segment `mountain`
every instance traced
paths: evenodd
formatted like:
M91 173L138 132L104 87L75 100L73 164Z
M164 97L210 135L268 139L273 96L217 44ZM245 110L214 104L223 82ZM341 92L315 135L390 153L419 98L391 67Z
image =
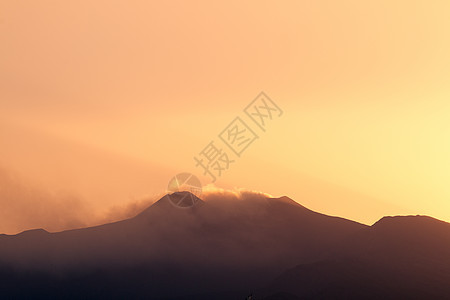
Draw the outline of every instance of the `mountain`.
M364 229L343 240L327 259L311 263L301 264L284 272L265 289L264 294L271 294L274 300L281 295L290 295L291 299L450 299L450 224L425 216L398 216L383 218L372 226Z
M216 199L205 202L199 199L193 207L175 207L171 200L175 197L196 197L190 194L168 194L132 219L95 227L52 233L41 230L26 231L17 235L0 235L0 287L12 296L27 297L36 293L43 296L98 298L148 298L153 299L213 293L232 292L242 295L269 281L284 270L300 263L306 263L324 259L336 243L368 227L352 221L313 212L287 197L271 198L259 195L249 195L243 199L235 200Z
M425 216L408 216L384 217L373 225L368 226L344 219L325 215L309 210L288 197L272 198L257 194L250 194L234 199L218 196L205 202L190 193L182 192L165 196L133 218L117 222L94 227L51 233L41 229L26 231L16 235L0 235L0 286L2 298L115 299L244 299L251 293L257 299L450 299L450 224Z

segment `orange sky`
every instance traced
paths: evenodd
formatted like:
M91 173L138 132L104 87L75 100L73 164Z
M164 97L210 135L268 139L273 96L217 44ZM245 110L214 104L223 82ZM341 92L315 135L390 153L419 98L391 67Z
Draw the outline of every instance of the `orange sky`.
M205 185L211 181L195 165L193 158L231 122L260 91L265 91L285 113L269 125L266 132L258 132L259 137L215 184L226 188L241 187L277 195L287 195L311 209L371 224L385 214L426 214L450 221L450 100L450 1L350 1L133 1L0 1L0 167L16 175L22 187L32 186L52 193L54 201L67 201L57 196L62 192L72 195L95 211L102 211L164 192L168 181L176 173L185 171L197 174ZM11 204L3 198L1 232L20 230L22 208L10 209ZM48 205L40 197L33 205Z

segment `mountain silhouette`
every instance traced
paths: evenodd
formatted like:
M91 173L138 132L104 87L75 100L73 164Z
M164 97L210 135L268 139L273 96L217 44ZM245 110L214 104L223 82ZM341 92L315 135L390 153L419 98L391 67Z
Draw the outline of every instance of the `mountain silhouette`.
M301 264L285 272L275 280L265 292L274 296L287 294L293 299L450 299L450 287L448 283L450 279L450 224L425 216L397 216L383 218L370 227L366 228L347 238L337 245L333 253L327 259L311 263Z
M133 218L99 226L53 233L41 229L26 231L16 235L0 235L0 287L6 296L14 298L41 298L180 299L243 299L252 292L260 299L330 298L344 296L351 298L382 295L411 295L416 288L422 295L441 296L447 292L443 281L450 279L450 224L427 217L385 217L371 227L338 217L327 216L310 210L287 197L272 198L256 194L249 194L239 199L216 197L205 202L186 191L165 196ZM195 205L179 207L180 199L191 199Z

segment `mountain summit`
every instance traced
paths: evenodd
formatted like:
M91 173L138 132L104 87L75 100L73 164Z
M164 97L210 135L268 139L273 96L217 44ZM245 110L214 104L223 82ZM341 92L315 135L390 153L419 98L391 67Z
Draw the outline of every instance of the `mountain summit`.
M173 210L178 211L179 209L183 210L184 209L190 210L191 209L198 209L198 207L202 206L205 202L199 198L195 195L187 191L180 192L176 192L167 194L153 204L149 207L145 209L137 215L142 217L152 213L153 211L160 210L168 210L166 211Z

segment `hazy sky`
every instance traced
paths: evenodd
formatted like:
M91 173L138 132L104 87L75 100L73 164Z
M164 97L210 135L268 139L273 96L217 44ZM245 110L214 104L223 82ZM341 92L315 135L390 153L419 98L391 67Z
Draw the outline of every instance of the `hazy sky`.
M54 218L63 218L78 208L67 205L68 198L74 199L95 216L165 192L170 177L180 172L193 172L206 185L212 181L195 166L194 158L237 116L245 117L243 110L261 91L265 91L285 113L272 121L264 133L257 127L252 127L259 136L215 183L219 187L258 190L277 196L287 195L311 209L371 224L384 215L401 214L428 214L450 222L450 1L153 1L0 1L0 197L0 232L12 232L28 227L50 224ZM24 226L23 220L35 217L41 221ZM55 211L44 218L40 212Z

